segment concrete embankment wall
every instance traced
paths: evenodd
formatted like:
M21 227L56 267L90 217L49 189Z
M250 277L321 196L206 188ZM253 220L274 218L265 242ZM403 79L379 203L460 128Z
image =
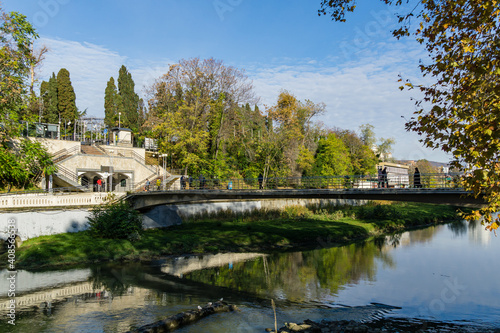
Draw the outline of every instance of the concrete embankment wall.
M265 210L282 209L289 206L328 205L328 204L341 205L358 205L366 203L368 200L338 199L268 199L266 200L257 200L201 203L196 204L168 205L156 206L144 214L144 222L147 227L152 228L163 227L172 225L181 224L183 219L202 214L209 213L215 213L220 211L229 210L235 212L246 212L254 210L267 209Z
M216 202L192 204L158 206L143 214L144 228L158 228L181 224L183 219L205 213L213 213L224 210L230 210L234 212L243 212L262 209L282 209L288 206L297 205L310 205L317 204L358 205L364 202L359 200L329 199L277 199L273 200L238 201L226 202ZM82 231L87 229L87 225L90 209L45 210L41 209L32 209L28 211L4 212L0 213L0 240L8 239L10 225L14 226L16 234L22 241L39 236Z

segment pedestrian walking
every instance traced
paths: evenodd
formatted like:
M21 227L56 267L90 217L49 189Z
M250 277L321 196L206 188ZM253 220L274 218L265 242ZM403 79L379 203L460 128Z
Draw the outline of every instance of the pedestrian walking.
M384 188L388 188L388 180L387 171L387 167L385 167L382 171L382 187Z
M414 187L417 188L422 188L421 179L420 171L419 171L418 167L416 167L414 173Z
M378 174L377 178L378 182L378 188L381 188L382 186L383 175L382 174L382 169L380 166L378 169Z

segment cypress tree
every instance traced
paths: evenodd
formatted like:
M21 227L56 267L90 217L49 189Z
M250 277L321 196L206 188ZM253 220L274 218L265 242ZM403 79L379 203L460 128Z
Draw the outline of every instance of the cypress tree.
M65 121L66 123L70 120L73 124L78 115L78 113L75 101L76 100L76 96L70 80L70 74L68 70L63 68L58 72L57 79L57 90L58 108L61 121ZM72 128L68 131L72 133Z
M120 97L120 103L118 111L121 112L121 123L122 127L126 127L130 128L133 132L137 133L140 126L139 103L139 96L135 93L134 89L135 85L131 75L128 71L124 65L122 65L119 71L118 84L118 94Z
M52 75L49 79L49 81L42 81L40 88L40 95L43 102L42 113L42 122L48 123L57 124L59 120L59 115L57 93L57 81L56 77L53 72Z
M57 93L57 81L56 77L53 72L48 82L43 80L40 89L40 94L43 100L43 104L42 121L48 123L57 124L59 120L58 100Z
M116 87L115 82L113 77L111 77L108 82L105 91L105 99L104 103L105 113L105 125L109 127L113 127L118 126L119 98Z

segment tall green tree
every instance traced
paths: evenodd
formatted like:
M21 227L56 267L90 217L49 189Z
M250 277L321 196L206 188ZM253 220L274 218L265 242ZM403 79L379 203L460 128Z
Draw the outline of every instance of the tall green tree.
M496 0L483 1L469 0L450 0L446 1L428 0L416 1L382 0L385 4L403 7L403 3L414 2L413 10L399 15L400 26L392 32L398 38L411 35L428 50L429 59L419 64L422 75L434 78L432 84L420 84L406 80L403 87L410 89L417 88L423 93L424 98L416 102L417 110L414 117L406 124L408 130L414 131L423 136L422 142L428 147L441 149L452 154L451 166L463 172L462 184L466 190L472 190L476 196L482 195L488 204L485 208L476 211L465 217L472 219L483 217L486 223L492 223L492 213L500 210L500 165L499 161L500 141L500 47L500 2ZM320 13L331 15L334 20L345 21L345 13L355 9L356 0L322 0ZM500 216L494 226L498 227L500 223Z
M378 162L378 159L374 151L367 145L364 142L354 131L348 130L336 130L335 133L343 142L346 147L347 147L351 161L352 167L352 171L354 175L367 175L376 173L375 167Z
M325 107L323 103L316 104L308 100L304 103L300 101L290 93L286 91L282 91L278 98L277 104L268 110L268 116L272 121L274 130L278 135L279 143L282 147L284 160L282 165L283 169L287 169L289 173L285 176L301 176L305 170L301 167L309 168L304 158L308 155L304 150L308 150L312 153L316 148L316 142L315 138L316 128L312 123L312 118L324 113Z
M374 130L374 126L370 124L364 124L359 127L360 133L360 138L366 146L368 146L371 150L375 147L377 139Z
M122 125L120 126L130 128L136 134L139 130L141 123L139 97L135 92L135 84L131 75L123 64L119 70L118 81L118 96L119 94L118 112L121 112L120 120Z
M319 140L317 153L315 158L314 173L316 175L329 176L348 175L352 174L352 167L351 160L348 148L344 144L343 142L335 133L331 132L326 137Z
M38 142L32 142L26 139L22 139L17 142L11 139L19 134L18 127L19 120L28 108L29 98L29 81L30 69L34 59L32 52L32 43L38 36L33 28L24 15L14 12L7 14L0 8L0 17L1 21L0 30L0 187L6 187L9 191L13 186L23 188L37 184L42 176L53 173L56 169L46 149Z
M220 166L225 165L229 167L225 160L229 149L234 146L234 138L245 133L249 135L252 131L247 121L241 121L241 104L255 101L251 85L243 72L235 68L225 65L220 60L192 58L194 59L183 59L177 64L171 66L168 72L159 79L150 89L148 104L149 108L148 117L145 124L154 124L154 131L161 142L160 146L168 153L173 154L180 165L190 173L203 173L219 175L230 171L228 169L221 171ZM181 138L186 138L187 142L181 142ZM160 125L155 124L160 119Z
M104 100L105 117L104 122L107 127L114 127L119 125L118 123L119 119L118 114L119 110L121 110L120 101L120 97L118 94L116 85L113 77L111 77L108 82L105 91L105 102Z
M49 81L42 81L40 88L40 95L42 99L43 112L42 113L42 121L45 122L55 124L60 120L58 105L57 79L53 72L52 75L49 79Z
M396 142L394 138L389 138L387 139L381 138L379 139L379 143L377 146L377 150L379 158L383 161L388 161L392 159L392 148L393 146Z
M19 128L19 121L23 115L27 114L27 108L29 100L27 81L29 76L31 64L33 60L32 46L33 42L38 36L30 22L25 18L27 17L17 12L5 13L0 6L0 113L0 141L4 140L12 135L16 135Z
M78 117L78 111L76 105L76 97L70 78L70 74L68 70L64 68L59 70L57 77L57 99L59 115L61 122L69 123L73 124ZM70 126L68 132L72 133L72 126Z

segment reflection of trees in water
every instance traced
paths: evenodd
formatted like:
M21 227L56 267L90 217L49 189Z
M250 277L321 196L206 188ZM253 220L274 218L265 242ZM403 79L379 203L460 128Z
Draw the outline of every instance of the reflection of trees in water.
M448 229L453 233L453 235L457 237L462 236L466 234L468 230L474 223L469 224L468 222L464 221L456 221L458 222L454 222L447 225Z
M399 233L397 234L390 235L386 237L386 245L390 246L394 248L395 248L401 244L402 233Z
M144 267L137 264L133 264L131 265L123 266L107 265L92 267L91 270L92 275L90 279L95 289L103 288L109 292L114 296L120 296L126 294L128 289L134 284L138 272L143 272Z
M441 228L441 226L432 226L421 229L413 230L412 231L407 234L409 234L409 238L410 244L415 243L427 243L431 242L433 238L436 234Z
M413 244L422 243L426 243L431 242L433 238L441 227L442 226L431 226L425 228L388 235L382 235L374 238L374 243L382 252L386 247L395 248L401 246L409 246Z
M469 222L464 221L464 224L468 227L470 231L474 231L480 227L482 227L481 221L477 221ZM494 214L493 217L495 217Z
M277 254L251 261L238 263L217 268L197 271L184 275L184 278L216 286L227 287L235 290L249 292L268 297L273 294L277 297L287 299L291 301L302 301L312 299L321 299L326 289L335 294L343 285L357 283L361 280L373 280L376 273L376 257L387 265L393 266L394 264L389 254L381 252L373 241L360 244L354 244L342 247L336 247L311 251L281 254Z

